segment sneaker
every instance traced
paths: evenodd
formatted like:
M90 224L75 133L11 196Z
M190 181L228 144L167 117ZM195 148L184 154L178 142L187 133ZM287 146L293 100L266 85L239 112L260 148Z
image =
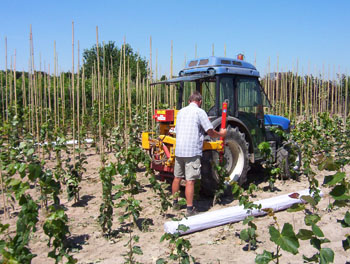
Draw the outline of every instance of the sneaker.
M194 216L194 215L198 214L198 212L194 206L192 209L187 209L186 213L186 217Z

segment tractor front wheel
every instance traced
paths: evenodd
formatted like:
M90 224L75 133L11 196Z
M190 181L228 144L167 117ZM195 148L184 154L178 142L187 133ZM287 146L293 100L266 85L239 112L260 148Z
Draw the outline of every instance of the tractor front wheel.
M301 163L301 152L299 147L296 142L292 141L289 141L284 143L282 147L280 147L277 151L277 164L278 166L281 170L281 175L283 179L291 179L289 178L297 179L300 173Z
M236 181L241 185L246 182L247 178L247 173L249 169L248 147L249 145L245 139L245 135L238 130L238 128L233 128L229 126L227 130L227 135L225 139L224 155L223 156L224 167L227 173L227 179L224 181ZM216 169L215 170L215 165L219 164L220 154L216 151L204 151L203 154L202 161L201 174L202 178L201 183L201 191L205 194L211 196L214 194L220 183L219 175Z

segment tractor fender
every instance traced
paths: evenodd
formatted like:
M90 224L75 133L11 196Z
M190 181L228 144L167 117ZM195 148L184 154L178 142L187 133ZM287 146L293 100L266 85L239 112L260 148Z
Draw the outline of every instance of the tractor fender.
M253 141L250 132L249 134L249 130L243 122L237 118L233 117L227 117L227 126L229 125L232 127L236 127L238 128L240 132L244 133L246 139L249 144L249 149L248 149L250 154L254 153ZM221 124L222 117L220 117L211 122L214 128L215 129L220 128Z

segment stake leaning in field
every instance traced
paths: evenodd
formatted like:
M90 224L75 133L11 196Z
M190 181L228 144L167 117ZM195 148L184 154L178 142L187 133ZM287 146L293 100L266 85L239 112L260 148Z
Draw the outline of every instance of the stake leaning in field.
M174 178L172 186L172 194L176 197L179 190L181 181L184 177L186 181L185 192L187 207L187 217L196 214L196 211L193 205L194 190L195 180L201 178L201 160L204 136L205 132L212 138L222 137L226 137L226 129L221 128L219 132L215 131L205 111L200 108L202 103L202 96L197 90L189 98L189 105L183 108L178 112L175 130L176 136ZM174 207L178 207L177 202L177 197L174 200Z

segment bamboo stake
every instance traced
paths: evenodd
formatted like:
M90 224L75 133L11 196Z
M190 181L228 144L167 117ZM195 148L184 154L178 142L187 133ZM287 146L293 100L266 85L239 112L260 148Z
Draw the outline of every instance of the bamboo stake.
M338 109L339 115L343 116L344 114L344 110L343 112L344 106L344 101L345 93L344 89L345 84L343 84L341 73L339 70L339 87L340 87L338 95Z
M347 117L348 113L348 88L349 90L348 84L348 80L349 78L346 74L345 87L345 101L344 116L344 127L346 128Z
M12 107L13 105L13 80L10 78L13 78L13 74L12 76L11 71L13 68L13 58L11 55L11 61L9 71L9 107Z
M98 97L98 106L99 112L98 110L99 116L99 135L100 147L101 161L101 165L104 166L104 161L103 163L104 157L103 142L102 133L102 129L101 110L101 92L100 73L100 67L99 63L100 59L99 52L98 30L98 28L96 25L96 40L97 58L97 79Z
M332 87L332 102L331 104L332 114L336 113L335 112L335 105L336 91L336 87L335 83L336 85L335 78L335 67L333 66Z
M3 74L1 71L1 81L0 79L1 83L1 99L2 105L1 103L2 109L2 120L5 120L5 111L4 96L3 81Z
M86 93L85 88L86 90L85 85L85 67L83 63L82 74L82 102L83 100L82 105L82 113L84 117L87 113L86 108Z
M33 78L33 91L34 89L33 98L34 101L33 108L35 112L36 131L36 135L37 141L38 143L40 141L39 126L38 107L38 93L36 83L36 78L34 62L34 49L32 31L32 26L30 25L31 43L32 64ZM40 147L39 148L40 150Z
M75 168L75 128L75 81L74 77L75 73L74 68L74 22L72 22L72 92L71 90L72 98L72 123L73 149L73 167Z
M114 126L116 123L116 109L115 104L116 106L115 96L115 92L116 90L114 86L114 74L113 63L112 56L110 57L111 63L111 78L110 83L111 81L112 97L111 104L113 108L113 116Z
M57 71L56 66L56 41L54 41L54 74L53 78L54 84L53 83L54 89L54 116L55 132L57 132L57 107L56 90L56 84L57 80L56 75Z
M299 87L298 84L299 84L298 79L298 60L297 58L296 74L294 78L294 107L295 114L294 117L296 118L298 114L297 111L298 94Z
M120 52L120 61L118 75L118 107L117 120L119 128L120 126L120 119L121 107L122 101L121 103L122 83L121 77L122 73L122 63L123 55L122 57L123 51L123 45Z
M303 86L304 82L303 79L304 77L302 72L302 78L300 78L300 104L299 115L303 115L302 106L303 106L303 102L304 84Z
M150 36L150 61L149 59L150 63L150 67L149 65L150 69L149 67L150 75L150 80L152 83L153 77L152 72L153 74L152 67L152 36Z
M132 126L132 120L131 116L132 112L131 107L131 88L130 83L131 83L130 66L130 58L128 57L128 85L127 90L128 98L128 102L129 118L129 124L131 128Z
M124 114L124 138L126 145L127 147L128 145L128 141L127 137L128 133L127 120L127 116L126 97L126 39L124 35L124 40L123 59L123 96Z
M2 197L3 203L4 219L8 219L9 215L8 216L7 200L5 198L5 191L6 191L3 183L2 166L1 162L0 165L0 180Z
M14 89L14 96L15 104L14 102L15 106L15 113L17 116L17 94L16 89L17 91L16 87L17 89L16 80L16 50L15 48L14 55L14 64L13 73Z
M5 37L5 105L6 105L5 109L7 110L6 113L6 121L8 121L8 108L9 110L8 105L8 75L7 71L8 73L7 64L7 37Z
M45 115L45 122L49 121L48 120L48 105L52 106L51 105L50 100L48 99L50 96L50 65L48 65L48 74L45 74L44 77L44 100L43 100Z
M171 40L171 55L170 72L170 78L173 78L173 40ZM170 96L170 100L169 104L170 108L173 108L173 87L174 86L170 85L169 90Z
M293 91L293 75L295 75L291 72L290 76L289 85L289 105L288 118L291 119L292 115L292 99L293 95L292 97ZM285 91L288 92L288 90ZM288 101L288 96L287 99ZM295 90L295 87L294 88Z
M55 91L56 89L56 108L55 112L57 115L57 126L60 127L60 103L59 90L60 92L59 86L59 82L57 68L58 64L57 59L57 55L56 55L54 60L56 72L55 71L55 76L54 76L56 80ZM57 129L55 126L55 130L57 133ZM62 99L61 100L62 102Z
M76 93L77 107L77 130L78 142L78 146L79 152L78 153L80 158L81 141L80 136L80 44L78 39L78 57L77 76L77 89ZM74 115L73 118L74 120Z
M136 74L136 104L137 106L140 105L139 90L140 86L139 88L139 60L138 58L137 60L136 71L137 71ZM137 109L137 113L138 113L143 110L141 110L138 106L136 109ZM137 56L137 59L139 56L139 53ZM158 51L157 54L158 56Z
M277 114L279 114L280 104L279 100L278 102L279 98L279 57L277 54L277 72L276 87L276 99L275 103L279 104L277 106Z
M61 81L61 90L62 106L62 119L63 127L65 127L65 96L64 81L64 74L62 74Z
M105 73L106 69L105 68L105 44L103 40L102 47L103 57L102 74L102 83L101 87L102 91L102 116L104 119L104 115L105 111L104 112L105 106L105 80L106 82Z

